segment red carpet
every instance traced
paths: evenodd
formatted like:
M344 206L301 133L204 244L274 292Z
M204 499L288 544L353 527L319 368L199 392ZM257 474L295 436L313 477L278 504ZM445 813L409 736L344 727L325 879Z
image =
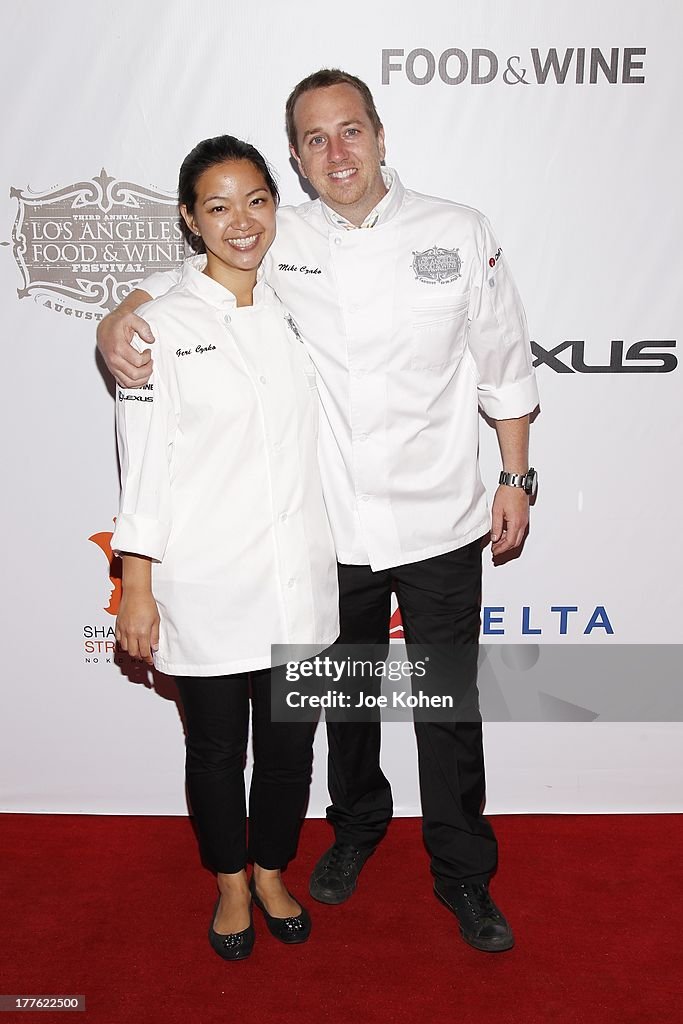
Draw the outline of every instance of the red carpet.
M293 1024L372 1024L454 1022L465 1024L642 1024L683 1020L681 917L682 816L505 816L494 820L501 847L501 867L491 890L514 927L518 946L508 953L490 955L471 950L458 936L456 921L434 899L417 820L395 820L387 838L363 871L358 891L349 903L335 908L308 902L315 931L306 946L286 948L274 941L257 915L257 944L249 961L225 964L210 950L206 934L214 898L214 880L199 866L191 824L181 818L4 815L2 819L2 878L0 994L85 994L86 1013L23 1013L23 1020L118 1022ZM331 835L324 821L305 822L298 861L288 872L288 887L304 898L308 873Z

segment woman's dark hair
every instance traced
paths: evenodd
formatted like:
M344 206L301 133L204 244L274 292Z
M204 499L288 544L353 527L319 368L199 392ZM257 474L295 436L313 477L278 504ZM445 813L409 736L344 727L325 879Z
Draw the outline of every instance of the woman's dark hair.
M248 143L229 135L225 135L201 141L185 158L179 171L178 198L179 206L185 205L189 211L193 211L197 197L196 192L198 180L205 171L214 166L229 161L245 160L252 164L262 175L267 188L277 205L280 197L278 188L272 171L266 160L257 149ZM180 224L184 238L195 252L202 253L206 251L202 238L193 233L181 215Z

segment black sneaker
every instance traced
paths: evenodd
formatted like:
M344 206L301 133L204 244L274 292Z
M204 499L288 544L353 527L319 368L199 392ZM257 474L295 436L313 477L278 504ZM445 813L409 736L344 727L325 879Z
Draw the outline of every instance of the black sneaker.
M491 898L486 883L458 883L438 881L434 886L434 892L437 898L458 920L462 937L468 944L481 951L494 952L508 950L514 946L514 938L510 926Z
M316 900L325 904L336 905L345 902L353 893L356 887L358 876L365 862L372 851L362 851L349 844L336 843L325 852L316 865L310 878L309 889L310 895Z

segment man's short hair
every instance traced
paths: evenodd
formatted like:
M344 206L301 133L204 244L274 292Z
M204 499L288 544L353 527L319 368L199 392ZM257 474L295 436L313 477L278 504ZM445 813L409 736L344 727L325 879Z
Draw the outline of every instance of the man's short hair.
M286 130L289 143L298 153L294 115L295 105L300 96L310 91L342 84L350 85L360 93L367 113L376 134L381 129L382 125L372 94L369 88L362 80L351 74L338 69L321 69L299 82L293 89L286 102Z

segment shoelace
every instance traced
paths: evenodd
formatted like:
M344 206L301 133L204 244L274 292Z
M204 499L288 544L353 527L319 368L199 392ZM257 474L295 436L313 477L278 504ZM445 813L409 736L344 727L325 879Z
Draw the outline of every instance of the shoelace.
M350 846L334 846L327 863L327 869L330 870L345 872L351 867L353 863L359 855L360 851Z
M494 919L498 919L500 915L492 901L486 885L481 884L463 885L463 894L475 913L479 916L489 917Z

